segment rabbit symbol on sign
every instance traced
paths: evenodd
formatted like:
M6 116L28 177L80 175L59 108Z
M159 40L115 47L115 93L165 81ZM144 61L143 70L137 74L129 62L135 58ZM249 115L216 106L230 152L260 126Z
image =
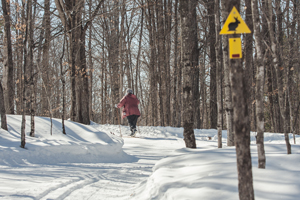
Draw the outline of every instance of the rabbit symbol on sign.
M229 24L228 26L229 30L227 31L236 31L236 28L239 26L237 25L241 23L240 22L237 17L234 17L234 18L236 21Z

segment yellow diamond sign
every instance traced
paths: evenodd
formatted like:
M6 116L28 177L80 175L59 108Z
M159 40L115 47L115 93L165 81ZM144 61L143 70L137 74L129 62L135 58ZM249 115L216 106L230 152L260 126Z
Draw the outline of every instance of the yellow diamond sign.
M236 8L237 7L233 7L233 8L230 13L226 21L225 22L223 27L219 34L236 34L251 33L250 29L248 27L244 21L241 17L239 13Z

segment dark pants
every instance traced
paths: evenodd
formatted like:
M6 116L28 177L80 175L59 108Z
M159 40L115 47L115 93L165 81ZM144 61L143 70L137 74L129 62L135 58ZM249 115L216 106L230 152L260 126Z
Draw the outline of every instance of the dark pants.
M133 132L133 130L136 130L136 125L139 115L129 115L131 116L127 116L127 118L130 128L131 132Z

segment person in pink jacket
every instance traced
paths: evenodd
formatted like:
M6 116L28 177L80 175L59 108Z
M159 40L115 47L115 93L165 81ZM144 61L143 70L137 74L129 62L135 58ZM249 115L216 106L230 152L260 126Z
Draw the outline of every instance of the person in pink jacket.
M122 113L122 118L128 117L127 118L130 128L131 132L131 134L130 136L135 136L137 130L136 129L136 125L139 115L140 117L140 112L138 108L138 105L140 102L134 94L132 89L128 88L126 91L126 95L123 97L119 103L115 105L117 109L118 108L124 107Z

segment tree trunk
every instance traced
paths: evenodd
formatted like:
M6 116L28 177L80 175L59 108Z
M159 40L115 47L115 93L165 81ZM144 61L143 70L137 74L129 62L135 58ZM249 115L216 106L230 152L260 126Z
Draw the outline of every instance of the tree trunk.
M287 71L287 75L286 80L287 78L286 84L286 88L288 88L287 92L288 96L289 109L290 113L290 123L289 123L291 128L290 130L293 134L293 135L295 139L295 134L294 136L295 131L293 126L294 116L296 115L295 110L295 105L293 100L295 95L293 95L295 86L294 81L292 81L294 76L294 66L296 62L295 61L295 48L294 44L295 36L295 31L297 12L297 5L295 0L293 3L293 11L292 16L293 16L291 24L289 25L289 18L287 20L287 24L290 26L290 34L288 29L289 50L288 66ZM287 7L289 7L289 4L287 4ZM287 14L289 16L289 10Z
M89 116L89 102L88 81L86 65L85 46L85 38L86 32L92 21L97 14L104 0L102 0L98 3L91 16L84 25L83 22L82 10L84 6L85 1L75 0L77 1L66 0L63 4L60 0L55 0L55 2L60 18L65 30L69 35L69 40L71 64L71 78L71 107L70 111L71 119L83 123L88 124L90 123Z
M165 54L165 36L164 23L163 18L164 20L163 13L163 4L162 0L156 0L156 15L157 31L156 38L157 36L156 42L157 40L157 66L160 73L158 74L157 74L159 86L159 102L160 108L159 106L160 125L163 126L165 125L165 113L167 113L163 110L166 109L166 102L164 101L166 98L166 90L165 86L166 76L166 70L165 63L166 65Z
M48 71L50 70L49 65L49 55L51 31L50 11L50 0L45 0L44 18L45 22L45 41L43 45L42 64L42 79L44 84L42 85L44 86L42 92L41 108L41 112L42 116L49 116L51 111L49 111L49 103L51 103L47 100L49 99L51 94L51 90Z
M6 110L7 114L14 114L14 99L15 85L14 72L13 59L12 50L11 33L10 26L11 28L10 11L10 1L5 0L1 0L2 2L2 6L4 22L4 40L3 44L4 54L3 59L4 57L3 66L3 81L4 99L4 103L6 107L5 111Z
M225 106L227 130L227 146L234 146L234 139L233 120L233 116L232 99L231 95L230 76L230 71L228 63L229 63L228 58L229 53L228 52L228 36L223 35L222 37L223 51L223 56L224 76L225 98ZM228 2L226 1L221 1L222 5L222 19L224 20L223 25L229 14L229 12L226 7Z
M216 41L215 22L214 15L209 15L208 19L209 27L209 32L208 39L210 47L209 53L210 61L210 128L213 129L217 129L217 115L218 117L217 110L217 102L216 77L216 51L215 47ZM214 13L214 6L215 2L213 1L207 1L207 13Z
M4 100L3 90L1 81L2 77L0 77L0 107L1 123L1 128L5 130L8 130L7 127L6 113L5 109Z
M112 94L112 103L113 109L112 107L113 119L113 124L118 124L117 115L117 109L113 108L115 104L119 103L120 98L119 93L119 64L120 66L119 59L119 8L119 1L114 1L113 5L115 9L113 14L112 15L111 20L112 24L111 25L109 45L109 66L112 70L112 78L111 76L112 82L112 86L111 90Z
M93 66L92 49L92 26L90 26L89 29L88 47L88 59L89 57L88 64L88 68L89 74L88 72L89 96L89 116L90 120L94 121L93 102L93 73L94 69ZM92 0L89 0L89 18L93 17L92 16Z
M244 57L245 71L244 78L246 79L247 83L248 95L249 93L248 104L249 112L251 124L250 130L255 130L254 127L254 122L255 122L254 118L257 117L253 114L257 113L255 111L255 106L253 105L257 105L254 102L255 98L254 93L255 95L255 89L253 79L254 75L253 56L253 33L249 34L245 34L245 52ZM251 31L252 29L253 31L253 22L252 15L251 0L245 0L246 13L246 17L245 22Z
M193 13L196 12L196 6L197 0L180 0L180 5L181 27L181 35L182 39L181 43L182 61L183 85L183 118L184 136L184 140L187 148L196 148L196 144L195 139L193 127L194 121L193 123L194 118L193 101L192 103L193 97L192 83L193 77L193 67L197 66L194 60L191 60L194 58L192 53L193 53L195 47L196 47L194 38L197 33L197 27L195 27L195 23L191 23L195 20L196 15Z
M156 52L154 39L155 37L155 26L154 19L153 2L152 0L148 0L147 3L148 14L147 19L148 17L148 23L147 27L149 32L149 37L150 53L149 64L150 84L150 93L151 111L150 116L151 114L150 121L150 125L154 126L157 125L157 95L156 79L155 60Z
M17 73L16 87L17 91L16 92L16 114L22 114L22 108L21 110L22 104L22 100L23 96L22 91L23 91L22 84L23 80L22 79L23 59L23 52L24 48L23 46L24 30L22 29L18 30L16 30L17 34L16 45L15 44L16 57L17 61L16 62L16 75ZM25 24L25 10L24 5L23 3L22 8L20 14L16 15L17 17L17 19L15 20L19 21L18 25L20 26Z
M278 50L278 45L276 41L275 35L272 23L273 10L272 9L272 0L268 0L269 6L268 4L269 13L268 11L269 16L268 23L269 30L271 42L271 48L272 52L273 64L275 69L277 81L278 88L278 92L279 104L281 116L283 118L284 126L283 124L285 138L287 149L287 154L291 154L291 146L289 140L287 129L287 116L285 100L284 92L283 87L284 86L283 81L283 74L281 66L279 64L280 60ZM281 9L278 6L277 9Z
M218 141L218 148L222 148L222 139L223 119L223 110L222 91L222 67L221 58L222 51L221 53L222 46L220 41L220 37L219 33L221 29L220 26L220 11L219 13L220 7L220 0L215 0L214 10L215 16L215 29L216 41L215 45L216 57L216 76L217 106L217 121Z
M32 13L33 5L32 0L29 0L28 2L30 11L28 14L29 15L28 19L29 21L29 39L28 37L29 41L28 50L29 50L28 55L28 67L30 71L29 73L30 73L29 83L28 83L30 87L28 88L30 92L29 91L30 97L29 95L30 101L30 116L31 128L30 135L31 137L35 137L35 119L34 121L35 113L35 93L34 88L35 80L34 82L35 76L33 60L34 42L33 35L34 23L35 19L34 18L34 14Z
M82 86L82 90L80 91L81 95L81 102L78 103L80 103L82 119L81 123L90 125L90 117L89 110L90 112L89 106L90 108L89 99L89 80L87 72L87 64L85 52L85 45L86 31L83 31L82 29L80 40L80 58L81 66L80 70L81 72Z
M179 79L178 81L178 77L179 71L180 70L178 66L178 0L175 0L174 11L174 62L173 67L174 65L173 82L173 100L172 104L173 112L171 116L172 118L172 126L176 127L178 125L177 121L179 120L177 119L179 114L178 109L179 109L178 100L179 102L178 96L179 88L177 87Z
M199 92L200 84L199 78L200 76L200 68L198 60L199 56L198 42L197 29L197 15L196 10L197 4L190 4L195 7L193 7L191 12L192 18L191 27L194 32L192 32L192 35L194 43L190 43L193 45L192 48L192 71L193 77L192 90L193 96L192 94L193 99L192 100L194 116L194 127L200 129L201 122L200 121L200 90Z
M172 1L170 0L164 0L164 5L165 9L164 13L165 23L165 45L166 43L165 52L165 69L166 73L165 84L165 94L166 92L165 99L165 106L166 106L164 119L165 117L165 126L170 126L171 124L171 71L170 67L171 49L171 33L172 29L171 25L172 21Z
M238 180L239 196L240 200L249 200L254 199L253 179L252 174L252 167L250 147L250 124L248 110L248 102L247 87L245 79L243 77L244 71L242 65L241 59L230 59L230 76L232 93L233 117L233 124L235 135L236 156L237 160ZM232 8L234 5L239 11L240 4L240 0L231 0L226 2L227 4L227 8L228 13ZM239 35L230 35L229 38L239 38Z
M256 86L256 110L257 132L257 138L256 143L257 141L258 159L258 167L261 168L265 168L266 159L265 155L264 144L264 90L265 78L264 73L265 69L263 57L264 57L264 52L263 50L264 48L261 36L260 25L259 15L258 8L258 4L257 0L252 0L252 5L251 3L252 9L253 23L255 42L256 51L257 59L256 66L257 64Z
M62 119L62 130L63 134L66 134L64 119L65 119L65 80L64 75L65 77L65 72L63 72L63 58L65 53L65 49L66 35L64 35L63 50L62 54L60 58L60 71L62 86L62 117L61 115Z

